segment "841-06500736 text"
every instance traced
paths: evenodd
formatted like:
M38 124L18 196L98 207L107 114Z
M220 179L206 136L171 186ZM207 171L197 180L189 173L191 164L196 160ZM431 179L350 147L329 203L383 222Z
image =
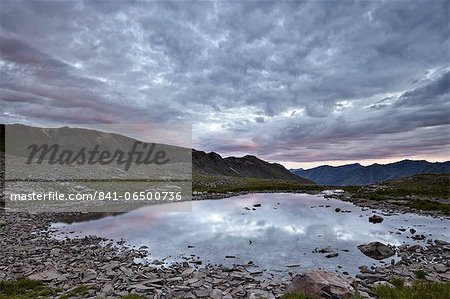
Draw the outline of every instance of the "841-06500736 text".
M13 201L92 201L96 200L103 201L116 201L120 200L131 201L182 201L182 196L180 191L141 191L131 192L101 191L95 191L87 193L63 193L50 191L52 192L40 193L33 192L31 193L14 193L10 194L10 200Z

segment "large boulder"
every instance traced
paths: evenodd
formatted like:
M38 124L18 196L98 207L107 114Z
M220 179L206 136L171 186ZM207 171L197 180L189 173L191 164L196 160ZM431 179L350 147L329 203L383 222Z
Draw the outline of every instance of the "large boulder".
M395 251L390 247L380 242L372 242L367 244L359 245L358 248L363 254L377 260L381 260L392 256L395 254Z
M304 294L320 298L346 299L351 298L355 291L348 281L330 272L322 270L307 270L304 274L300 274L293 277L291 284L287 288L287 293L294 294Z

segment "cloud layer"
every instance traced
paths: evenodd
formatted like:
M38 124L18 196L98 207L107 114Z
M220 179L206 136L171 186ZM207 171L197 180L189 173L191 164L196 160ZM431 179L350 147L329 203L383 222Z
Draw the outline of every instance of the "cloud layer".
M450 117L449 84L450 79L449 2L437 1L395 1L389 2L361 1L261 2L257 1L223 2L83 2L67 1L62 3L22 1L3 2L0 8L1 121L48 125L72 123L171 123L188 122L193 124L194 146L200 149L217 151L226 155L251 153L273 161L308 162L339 160L344 161L412 157L439 159L450 153Z

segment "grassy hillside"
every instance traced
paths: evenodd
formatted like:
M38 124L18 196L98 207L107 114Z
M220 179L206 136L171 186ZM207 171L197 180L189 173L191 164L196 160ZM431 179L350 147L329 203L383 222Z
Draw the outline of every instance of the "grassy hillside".
M353 193L352 197L357 198L364 198L374 200L383 200L398 201L399 204L405 204L410 207L422 210L438 210L450 215L450 174L422 174L400 179L386 181L375 185L360 187L344 187L345 190Z
M193 176L193 182L192 186L194 191L200 192L219 193L233 192L250 191L273 191L277 190L292 191L297 191L318 190L322 187L312 184L306 184L291 180L273 179L251 178L247 178L228 176L218 176L195 174Z

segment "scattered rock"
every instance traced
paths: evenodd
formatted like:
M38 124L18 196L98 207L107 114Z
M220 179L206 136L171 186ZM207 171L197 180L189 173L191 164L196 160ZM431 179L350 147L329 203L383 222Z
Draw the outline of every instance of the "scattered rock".
M422 246L417 244L417 245L410 246L403 249L409 252L414 252L419 253L423 251L423 247Z
M434 265L433 266L433 267L437 273L444 273L448 271L449 269L449 268L442 264L436 264Z
M359 269L361 273L370 274L374 274L375 272L367 267L366 265L363 265L359 267Z
M209 295L211 299L221 299L222 297L222 290L218 289L213 289L213 290Z
M420 235L415 235L411 237L413 240L422 240L426 239L426 236L422 234Z
M89 269L83 274L83 277L82 282L84 283L95 280L97 278L98 274L95 270Z
M60 253L60 249L56 248L52 249L50 252L50 256L58 256Z
M441 246L450 245L450 243L446 241L440 240L434 240L434 242L436 245Z
M210 289L200 289L195 291L195 295L200 298L204 298L209 297L210 293L211 295L212 290Z
M371 285L376 282L381 281L387 281L387 277L386 277L382 274L359 274L355 276L357 277L356 278L360 279L366 283L366 284Z
M145 285L141 283L142 284L136 284L131 286L130 288L135 290L139 293L144 293L155 289L155 287L150 287Z
M358 248L365 255L377 260L381 260L392 256L395 254L395 251L390 247L380 242L372 242L368 244L359 245Z
M329 246L325 247L321 249L318 250L317 247L314 252L323 253L331 253L335 252L330 248L332 247Z
M372 299L374 298L367 293L367 292L359 290L358 293L360 298L363 299Z
M250 299L275 299L275 297L271 292L257 289L251 289L246 293L248 294L247 298Z
M104 285L101 291L101 294L105 296L103 297L107 297L110 296L114 294L114 286L110 283L108 283Z
M263 273L264 272L263 270L255 269L247 269L247 272L251 274L252 275L259 275Z
M37 280L47 282L51 281L56 280L61 276L57 271L52 269L53 270L47 270L34 274L28 276L29 279L33 280Z
M351 297L355 291L348 281L340 277L333 273L322 270L310 270L302 274L294 276L291 283L287 289L287 293L298 294L306 294L312 296L323 298L339 298L346 299Z
M245 295L245 291L242 285L240 285L234 289L231 293L232 296L235 297L239 296L243 296Z
M369 218L369 222L370 222L375 224L383 222L384 218L378 215L374 215L370 217Z
M288 264L290 265L287 265L285 266L290 268L293 267L298 267L301 265L299 264Z

